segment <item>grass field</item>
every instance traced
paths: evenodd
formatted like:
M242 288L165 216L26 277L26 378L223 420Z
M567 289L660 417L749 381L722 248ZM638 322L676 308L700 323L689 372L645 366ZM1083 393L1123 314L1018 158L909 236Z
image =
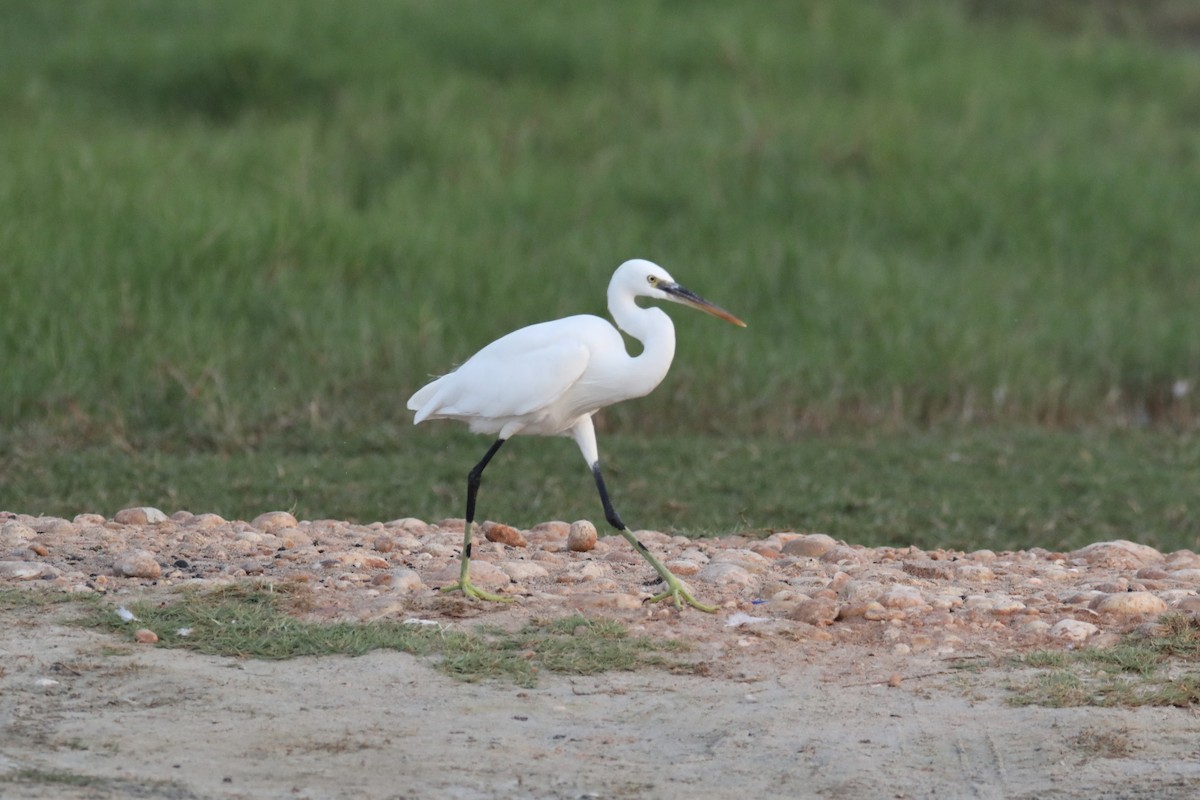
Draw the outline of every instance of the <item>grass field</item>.
M655 395L605 413L602 449L623 474L614 494L637 523L695 531L815 525L851 538L986 545L1104 532L1192 547L1200 530L1195 492L1200 351L1200 14L1187 2L1023 3L666 2L558 3L12 0L0 11L0 173L0 507L65 513L141 502L245 513L275 505L352 518L460 515L460 478L487 442L409 426L402 401L423 382L510 328L566 313L601 312L608 275L626 257L647 257L750 323L744 332L680 311L677 365ZM528 518L596 516L586 474L565 443L540 443L510 457L513 476L489 473L485 514ZM988 463L1010 452L1021 470L943 471L964 440ZM1104 454L1084 491L1065 477L1082 451ZM1078 521L1066 520L1080 490L1096 499ZM724 473L704 459L707 446L727 454Z

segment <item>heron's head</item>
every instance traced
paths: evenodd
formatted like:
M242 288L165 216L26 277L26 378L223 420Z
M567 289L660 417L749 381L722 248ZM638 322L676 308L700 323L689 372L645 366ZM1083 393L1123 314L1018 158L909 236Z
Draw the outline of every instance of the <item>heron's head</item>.
M673 302L689 306L705 312L738 326L745 327L745 323L720 307L704 299L675 281L665 269L649 261L634 258L622 264L615 273L610 284L610 294L614 291Z

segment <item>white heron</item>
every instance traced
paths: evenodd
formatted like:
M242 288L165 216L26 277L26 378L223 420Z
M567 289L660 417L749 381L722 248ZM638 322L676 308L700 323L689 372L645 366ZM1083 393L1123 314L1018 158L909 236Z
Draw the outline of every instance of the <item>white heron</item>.
M477 495L484 469L509 437L519 434L573 436L593 474L607 520L653 566L667 587L652 602L671 598L679 609L684 602L707 612L717 610L697 601L684 586L629 530L612 505L603 479L592 417L602 407L648 394L665 378L675 352L675 331L669 316L657 307L642 308L634 300L638 297L671 301L699 309L743 328L746 323L675 282L662 267L638 258L624 262L613 275L607 291L608 308L618 327L642 343L642 353L630 356L620 332L606 320L592 315L577 315L521 328L487 345L458 368L424 386L408 400L407 407L415 412L414 425L429 419L456 419L467 423L472 432L498 436L479 463L468 474L465 526L459 581L442 591L462 590L466 595L486 600L509 600L480 590L469 579L472 532Z

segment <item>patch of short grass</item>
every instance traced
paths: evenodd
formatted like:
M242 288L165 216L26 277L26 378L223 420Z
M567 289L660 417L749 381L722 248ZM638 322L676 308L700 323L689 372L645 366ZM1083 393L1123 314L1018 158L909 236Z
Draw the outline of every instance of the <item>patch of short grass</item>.
M609 489L616 506L631 527L698 535L740 533L764 535L771 530L820 531L856 544L1007 550L1035 547L1066 551L1100 540L1133 539L1166 551L1194 548L1200 534L1200 505L1194 495L1200 480L1200 435L1162 431L1080 431L987 427L971 430L824 435L790 441L767 437L642 436L601 433L600 444ZM217 513L229 519L251 519L266 510L286 509L305 519L337 518L362 523L412 516L431 521L463 515L467 473L490 442L446 424L403 437L382 428L359 439L295 444L282 441L265 450L224 454L107 448L47 452L0 447L0 482L14 510L68 517L87 510L111 515L123 507L139 505ZM478 515L524 528L549 519L591 519L606 531L591 475L570 440L515 437L489 466L479 497Z
M488 626L471 633L439 625L409 624L396 620L321 623L304 620L290 612L308 603L307 590L297 584L242 584L206 591L192 591L168 602L143 601L130 606L138 621L123 622L108 608L98 608L85 623L131 637L136 628L149 628L159 636L158 646L238 658L285 659L303 656L360 655L379 649L393 649L425 658L447 674L462 680L501 679L525 686L534 684L539 673L593 674L614 670L631 670L644 666L673 666L667 656L684 648L682 643L632 635L616 621L573 616L558 620L534 620L515 633Z
M0 612L21 609L38 609L50 606L83 600L87 596L55 590L49 590L38 588L24 588L0 587Z
M139 780L135 782L130 780L85 774L65 769L24 768L0 774L0 785L7 784L41 786L52 792L55 786L61 791L69 787L78 790L93 790L86 797L169 797L175 800L191 800L197 797L191 791L173 782Z
M1131 634L1112 647L1083 649L1071 652L1038 650L1019 657L1017 664L1038 670L1033 678L1014 684L1014 703L1058 707L1085 706L1163 706L1192 707L1200 703L1200 625L1193 618L1179 614L1169 614L1162 617L1154 634Z

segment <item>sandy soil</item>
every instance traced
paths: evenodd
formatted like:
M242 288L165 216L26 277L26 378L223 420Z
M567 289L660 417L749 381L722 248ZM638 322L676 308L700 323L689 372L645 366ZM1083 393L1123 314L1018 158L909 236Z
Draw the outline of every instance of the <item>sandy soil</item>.
M447 602L426 586L390 576L412 562L429 581L454 560L431 546L454 531L404 529L436 557L380 543L380 537L405 526L369 528L387 568L347 564L312 580L332 598L324 614L343 617L413 614L449 625L500 624L582 610L619 619L636 632L689 639L699 674L680 675L653 669L580 678L544 674L535 688L454 681L414 656L392 652L277 662L245 661L167 650L64 624L71 606L55 606L45 617L17 610L0 614L0 798L663 798L706 797L937 798L1190 798L1200 796L1200 719L1192 709L1054 709L1011 705L1009 683L1022 676L998 657L1027 648L1088 646L1046 630L1061 619L1092 620L1094 641L1150 622L1154 615L1096 611L1107 596L1143 593L1187 609L1190 559L1123 546L1074 554L944 554L857 548L828 558L784 554L797 538L778 537L760 572L744 553L762 544L734 538L704 544L710 564L732 550L754 581L690 578L698 594L723 606L717 615L602 600L603 596L645 596L646 567L614 555L603 577L576 582L556 580L604 553L571 553L532 533L522 560L539 548L553 555L549 577L509 583L522 599L511 605ZM159 562L207 561L178 549L195 532L184 519L151 525L75 522L75 527L23 518L34 535L0 556L49 567L42 576L0 580L0 586L98 586L115 605L190 582L280 579L317 568L298 559L246 576L244 553L216 559L202 576L143 578L114 575L113 559L153 529ZM210 540L270 526L231 523L203 529ZM681 560L692 544L662 537L656 548ZM971 589L983 563L990 565L985 589ZM832 617L811 606L824 597L836 607ZM492 550L501 568L514 550ZM346 525L347 542L367 535ZM337 540L326 524L321 542ZM939 607L957 591L963 601Z

